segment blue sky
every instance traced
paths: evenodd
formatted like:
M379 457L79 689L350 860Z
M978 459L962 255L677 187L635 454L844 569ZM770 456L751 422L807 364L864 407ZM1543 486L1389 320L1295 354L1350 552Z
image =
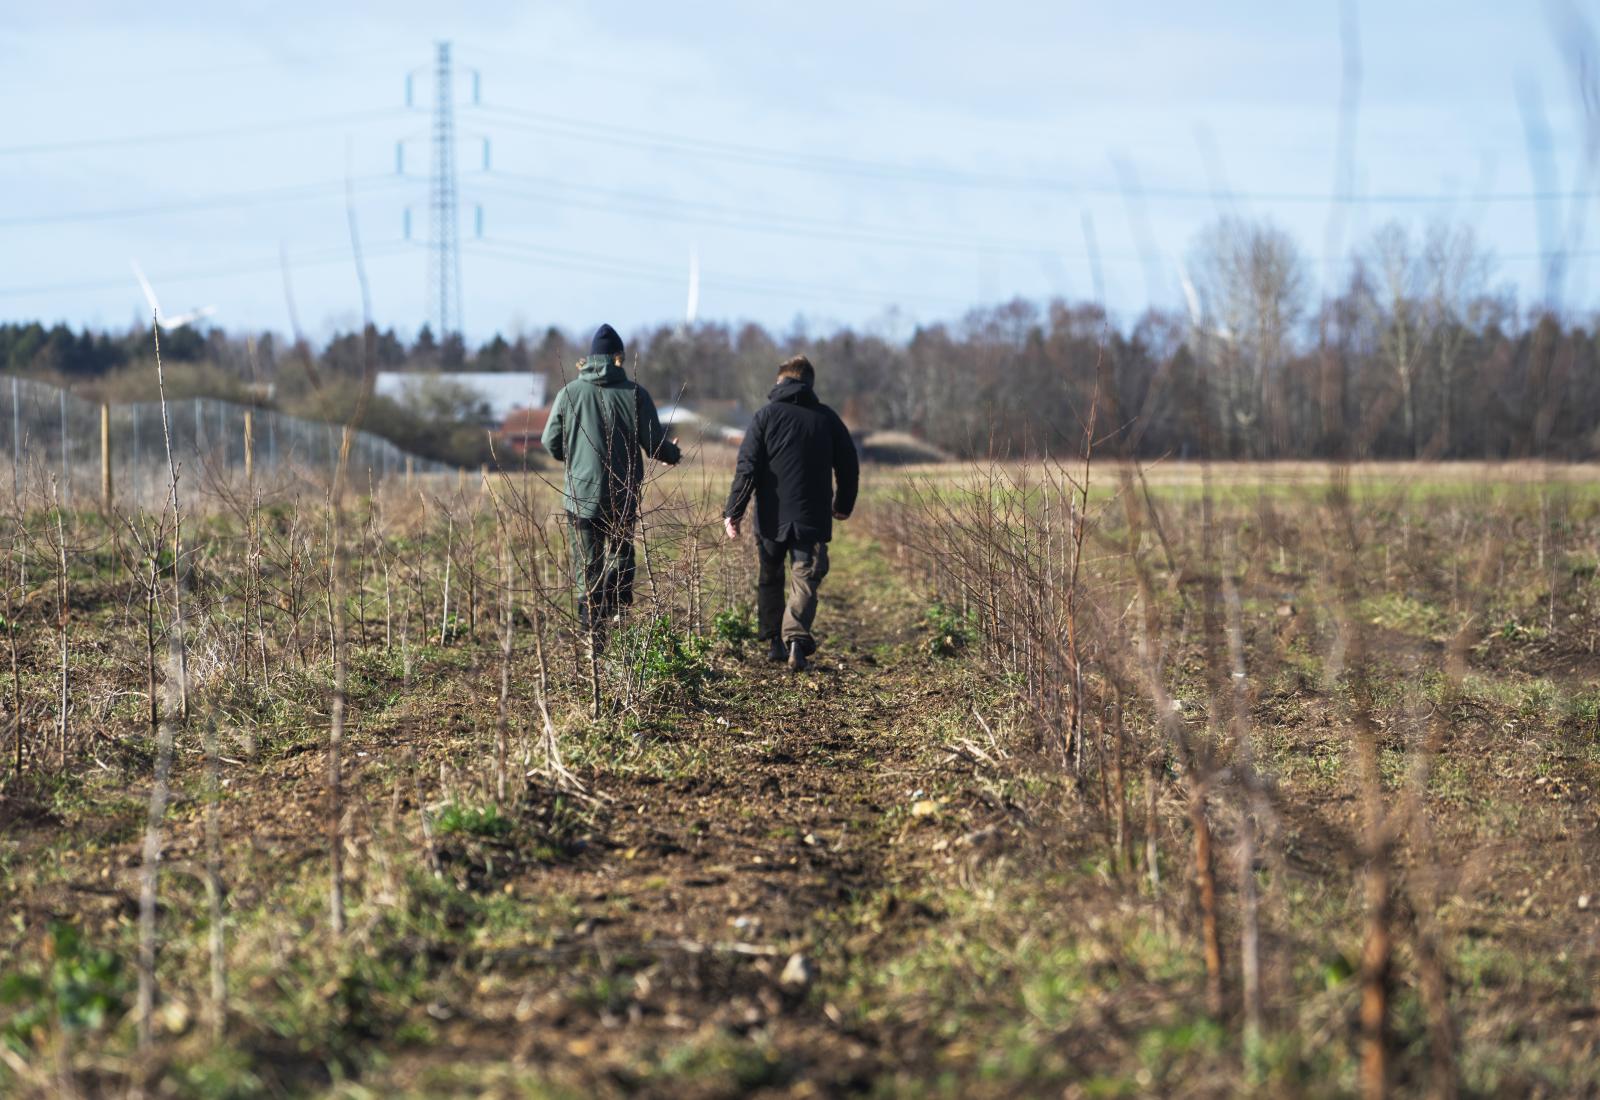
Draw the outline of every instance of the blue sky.
M1149 303L1181 305L1177 266L1228 188L1237 213L1271 219L1298 237L1315 277L1324 275L1340 118L1341 12L1337 2L956 3L434 4L94 3L63 1L0 11L0 97L9 119L0 152L0 316L124 328L146 311L129 260L144 267L169 313L211 304L227 328L288 329L282 255L303 329L317 339L361 317L344 197L349 176L377 320L410 333L426 318L427 112L402 106L407 71L425 107L435 40L452 41L462 102L479 72L483 105L458 111L464 313L469 340L556 325L579 332L606 318L625 331L684 315L690 250L699 253L701 319L864 326L891 336L1007 298L1095 297L1084 225L1093 225L1109 308L1125 321ZM1580 190L1584 121L1567 62L1575 36L1541 2L1393 0L1357 6L1362 75L1355 138L1355 189L1341 239L1360 243L1384 220L1465 219L1498 258L1494 277L1530 301L1542 294L1540 204L1523 198L1551 186L1531 169L1519 87L1543 106L1559 190ZM1588 313L1586 262L1579 262L1562 295L1567 307ZM1563 228L1574 221L1568 203L1542 207ZM406 178L395 175L396 141L406 141ZM491 141L491 171L482 171L482 137Z

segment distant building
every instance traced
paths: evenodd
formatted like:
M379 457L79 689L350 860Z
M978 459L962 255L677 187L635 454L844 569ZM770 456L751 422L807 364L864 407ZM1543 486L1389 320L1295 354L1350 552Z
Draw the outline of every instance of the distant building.
M506 422L515 409L542 409L548 401L548 380L546 374L533 372L403 372L386 371L376 374L375 393L408 407L422 404L430 387L448 385L472 391L481 402L483 423L487 426L497 428Z
M512 455L520 457L542 446L541 437L550 415L549 407L515 409L509 414L496 433L496 447Z
M740 445L752 417L738 401L706 400L689 404L673 403L657 408L662 423L669 431L696 431L702 438L736 446Z

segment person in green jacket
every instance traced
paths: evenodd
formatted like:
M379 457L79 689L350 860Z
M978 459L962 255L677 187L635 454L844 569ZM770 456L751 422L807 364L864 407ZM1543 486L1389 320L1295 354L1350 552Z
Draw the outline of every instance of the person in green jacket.
M644 481L643 455L672 466L682 457L675 441L667 439L649 392L629 378L623 368L624 342L609 324L602 324L593 337L589 356L581 363L579 375L556 395L541 441L546 451L565 466L563 504L570 528L580 622L598 648L607 622L620 618L621 610L631 604L635 567L633 532L638 519Z

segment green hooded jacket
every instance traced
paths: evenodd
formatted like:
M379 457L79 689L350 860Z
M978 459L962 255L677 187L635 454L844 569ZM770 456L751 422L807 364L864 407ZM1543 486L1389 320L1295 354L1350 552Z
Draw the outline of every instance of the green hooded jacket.
M666 437L649 392L629 379L622 367L606 356L587 356L577 378L558 392L541 440L546 451L565 466L563 506L568 513L583 520L603 519L615 524L629 525L637 518L644 479L642 454L674 466L681 459L679 448Z

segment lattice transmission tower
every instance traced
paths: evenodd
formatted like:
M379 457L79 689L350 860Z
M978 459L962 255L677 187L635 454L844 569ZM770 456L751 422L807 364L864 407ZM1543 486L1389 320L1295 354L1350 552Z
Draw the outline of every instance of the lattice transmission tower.
M430 184L430 228L428 272L428 299L434 312L435 329L441 344L450 334L462 332L462 289L460 263L453 81L450 42L437 42L434 79L435 98L432 122L432 166Z
M456 77L450 41L437 41L432 76L434 92L429 139L431 143L431 166L429 178L429 235L427 243L426 305L436 337L442 344L449 335L463 332L457 156L456 99ZM464 70L471 78L470 107L480 104L481 78L477 69ZM396 143L396 173L405 176L405 146L413 137ZM406 76L405 106L414 108L413 81L420 68ZM482 170L487 171L491 165L489 139L482 136ZM404 210L404 236L411 240L411 209ZM481 206L476 209L476 235L483 236L483 212Z

